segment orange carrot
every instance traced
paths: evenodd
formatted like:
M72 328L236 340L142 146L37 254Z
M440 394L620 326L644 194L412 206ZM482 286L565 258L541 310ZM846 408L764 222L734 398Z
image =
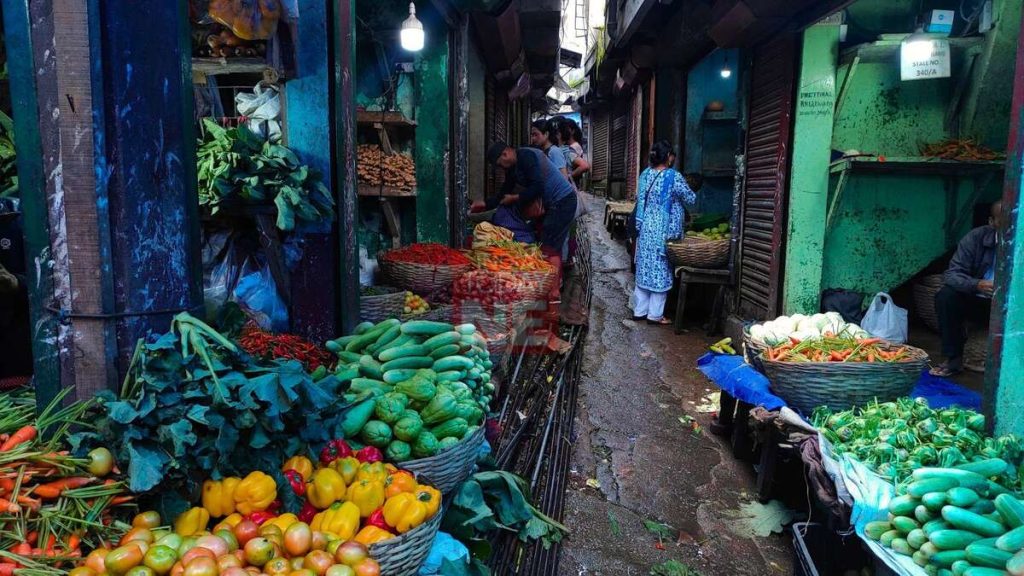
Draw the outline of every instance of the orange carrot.
M79 548L81 539L77 534L73 534L69 536L67 546L69 550L73 551Z
M875 356L873 352L869 352L868 354L867 361L870 362L874 362L875 360Z
M4 512L12 514L16 514L20 513L22 509L21 506L16 503L6 499L0 497L0 512Z
M112 498L110 502L110 506L115 506L125 504L133 501L135 496L129 495L122 495L124 496L119 496Z
M15 571L18 567L18 565L13 563L7 562L2 562L0 565L0 576L13 576Z
M26 535L25 539L28 544L33 545L38 541L38 535L39 535L38 531L31 531Z
M858 339L857 343L863 346L867 346L869 345L876 344L882 341L881 338L874 337L876 338Z
M41 506L41 501L38 499L34 499L26 495L19 495L17 498L17 503L23 507L36 511L40 510Z
M35 488L35 494L44 499L51 499L59 497L65 490L80 488L87 485L95 479L91 477L67 477L45 484L41 484Z
M26 556L30 554L32 550L32 545L26 542L22 542L17 544L9 550L13 553L22 556Z
M37 435L37 428L33 425L26 425L18 430L7 439L0 447L0 452L6 452L20 445L35 439Z

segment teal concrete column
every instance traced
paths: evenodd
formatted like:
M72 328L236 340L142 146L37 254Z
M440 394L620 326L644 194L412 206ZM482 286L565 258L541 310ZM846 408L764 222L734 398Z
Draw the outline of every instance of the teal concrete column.
M450 234L448 212L448 184L450 116L449 67L449 38L447 28L442 21L435 24L427 23L427 43L416 63L417 128L415 153L417 178L416 221L417 241L448 244Z
M804 35L795 117L787 229L785 271L783 282L783 309L785 314L818 312L824 258L825 230L829 182L829 170L836 90L836 71L838 51L839 28L830 24L810 27Z

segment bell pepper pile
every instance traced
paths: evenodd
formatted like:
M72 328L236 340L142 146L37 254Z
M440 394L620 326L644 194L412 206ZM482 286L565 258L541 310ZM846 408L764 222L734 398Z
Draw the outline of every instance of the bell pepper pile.
M474 249L470 257L478 268L494 272L503 271L552 271L552 266L543 256L538 246L509 241L511 242L500 242Z
M794 362L886 362L890 363L910 360L910 350L904 346L892 346L878 338L865 338L861 339L826 337L818 340L805 340L801 342L794 339L780 346L769 348L762 354L764 358L771 361Z
M303 364L307 371L315 372L322 366L329 368L333 366L335 360L330 353L317 345L296 335L286 334L274 334L263 330L253 323L249 323L244 328L238 339L238 344L251 355L265 360L280 359L291 359L296 360Z
M437 243L416 243L408 246L388 251L381 256L385 259L398 262L436 265L466 265L471 264L471 260L462 252Z

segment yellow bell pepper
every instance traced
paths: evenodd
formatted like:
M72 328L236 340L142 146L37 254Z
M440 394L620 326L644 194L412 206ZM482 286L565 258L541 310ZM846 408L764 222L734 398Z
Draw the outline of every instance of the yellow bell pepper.
M217 518L229 515L235 512L234 492L241 481L239 477L227 477L220 481L207 480L203 483L202 490L202 505L209 513L211 517Z
M384 518L388 525L394 527L399 534L403 534L422 524L427 519L427 504L420 501L413 493L401 493L385 501L383 508Z
M420 485L415 494L417 499L425 505L427 512L427 519L431 518L440 510L442 495L440 491L430 486Z
M419 485L412 473L405 471L398 471L390 475L385 482L385 494L386 498L392 498L397 495L403 493L414 493Z
M240 523L243 519L242 515L236 512L227 516L217 523L212 531L214 533L221 529L226 529L231 530Z
M314 468L312 461L308 458L300 455L296 455L285 461L281 468L282 472L289 470L294 470L300 474L304 481L308 481L313 472Z
M298 522L298 517L292 513L285 513L265 522L263 525L273 525L278 527L283 534L289 526Z
M356 480L367 480L383 482L388 478L389 473L382 462L376 462L372 463L364 463L360 465L356 476Z
M266 510L277 496L277 486L275 480L270 476L260 471L254 471L241 480L234 492L235 509L244 516L253 512Z
M389 475L394 474L401 471L399 468L394 465L390 463L385 463L385 468L387 471Z
M206 530L210 517L209 512L204 508L198 507L194 507L179 515L174 522L174 529L176 534L184 537L191 536Z
M366 546L370 546L373 544L387 540L394 537L394 534L375 526L366 526L356 534L354 540Z
M347 486L355 480L361 464L355 457L346 457L344 458L336 459L330 463L330 467L338 472L343 478Z
M347 488L346 500L355 504L359 509L361 517L365 518L370 516L375 510L383 505L385 501L384 486L382 481L362 480L358 480Z
M344 479L336 470L329 468L320 468L315 471L307 488L307 497L310 504L316 508L322 510L328 508L335 502L344 498L346 491L346 485Z
M315 515L310 524L312 530L332 534L342 541L351 540L360 526L360 510L356 505L350 502L336 502L327 509Z

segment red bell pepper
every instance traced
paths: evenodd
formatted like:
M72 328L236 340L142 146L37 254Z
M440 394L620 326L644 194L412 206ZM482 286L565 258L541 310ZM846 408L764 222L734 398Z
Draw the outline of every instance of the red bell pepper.
M276 517L277 516L275 513L268 510L263 511L259 511L253 512L246 516L244 518L253 522L259 526L267 521Z
M352 449L343 439L337 439L328 442L320 452L319 457L321 464L325 466L338 459L347 457L352 455Z
M300 473L294 470L286 470L283 474L293 492L298 496L304 496L306 492L306 484Z
M300 511L297 516L300 521L303 522L308 523L312 521L315 515L319 512L312 504L307 501L303 505Z
M367 519L365 525L376 527L394 533L394 528L388 525L384 517L383 507L382 507L375 510Z
M355 457L362 463L371 463L383 461L383 454L379 449L373 446L366 446L355 453Z

